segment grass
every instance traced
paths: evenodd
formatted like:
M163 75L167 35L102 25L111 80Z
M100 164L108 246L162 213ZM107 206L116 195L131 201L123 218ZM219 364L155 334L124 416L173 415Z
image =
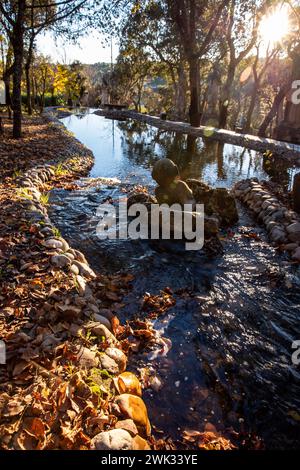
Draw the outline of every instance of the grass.
M17 191L17 195L21 198L25 198L30 200L34 199L33 198L30 192L27 188L18 188Z
M42 193L40 197L40 202L43 206L47 206L49 204L49 200L50 194L48 193Z

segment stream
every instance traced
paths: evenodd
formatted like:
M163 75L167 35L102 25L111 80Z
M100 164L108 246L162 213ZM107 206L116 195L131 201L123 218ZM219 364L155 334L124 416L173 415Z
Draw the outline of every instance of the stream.
M300 340L299 316L300 308L300 268L290 265L286 256L278 254L268 243L266 232L252 218L250 213L239 204L239 222L230 233L223 232L224 254L213 257L201 252L185 252L178 243L161 243L138 240L100 240L95 233L99 219L96 215L97 207L108 198L114 203L136 184L147 187L151 193L155 186L151 178L151 167L160 158L171 158L178 164L182 178L198 178L213 186L231 188L236 181L246 178L273 179L289 189L294 169L278 165L277 170L266 168L262 154L235 146L188 138L184 135L167 132L133 121L113 121L91 113L68 116L60 121L95 154L95 163L88 178L81 178L79 190L54 189L51 193L50 217L66 239L85 254L90 264L96 272L116 273L122 271L134 274L132 289L123 300L124 306L118 313L121 321L146 315L141 306L141 299L146 292L155 295L167 287L172 290L177 303L154 321L153 326L167 341L169 348L163 355L160 350L147 350L131 355L128 369L138 373L149 373L157 378L158 387L145 389L143 394L155 435L181 442L183 430L216 430L222 434L231 431L253 433L262 439L266 448L300 448L300 369L291 361L293 341Z

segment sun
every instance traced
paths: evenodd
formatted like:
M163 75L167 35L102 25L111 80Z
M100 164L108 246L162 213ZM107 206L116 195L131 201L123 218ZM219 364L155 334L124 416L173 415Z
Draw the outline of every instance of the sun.
M272 11L265 15L262 19L259 26L259 33L261 38L266 45L273 45L283 40L283 39L288 33L290 29L289 14L288 8L284 4L283 6Z

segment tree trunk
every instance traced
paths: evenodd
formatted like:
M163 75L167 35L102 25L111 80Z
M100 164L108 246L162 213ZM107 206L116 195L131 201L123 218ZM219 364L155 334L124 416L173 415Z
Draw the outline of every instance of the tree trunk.
M235 64L231 63L229 66L228 73L225 85L223 91L223 95L220 107L219 124L219 128L223 128L225 129L227 125L228 116L229 112L229 106L231 98L232 93L232 89L235 73Z
M200 101L199 91L200 85L200 66L199 59L193 56L189 58L189 68L190 90L190 108L189 112L190 120L191 125L195 127L199 127L201 122Z
M255 107L256 101L259 85L257 84L255 84L252 92L251 97L249 108L248 110L245 124L243 128L243 132L245 133L249 133L251 128L252 118Z
M21 94L22 67L23 65L24 41L24 22L25 4L25 0L18 0L17 9L17 14L15 22L13 27L12 44L14 55L13 87L12 99L13 119L13 138L20 138L22 131L22 117Z
M31 90L30 69L30 66L27 62L25 67L26 85L27 103L27 111L29 115L32 115L32 109Z
M178 68L178 82L176 100L175 108L176 110L176 115L180 120L184 120L186 115L186 102L187 84L186 75L184 67L184 63L180 63L179 67Z
M266 116L259 129L258 136L261 137L266 137L266 132L273 119L276 115L280 106L280 105L284 99L289 89L291 84L289 83L284 85L280 88L280 89L278 93L275 97L273 104L269 112Z
M27 58L25 66L26 85L27 101L27 110L29 115L32 115L32 97L31 88L30 69L33 57L33 52L34 40L35 39L31 38L28 50Z

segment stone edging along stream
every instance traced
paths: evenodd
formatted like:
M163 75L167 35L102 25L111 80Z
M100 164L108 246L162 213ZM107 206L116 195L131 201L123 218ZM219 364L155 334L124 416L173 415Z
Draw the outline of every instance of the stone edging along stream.
M114 376L116 395L113 399L113 406L123 417L123 421L118 421L118 428L107 431L103 431L95 436L91 442L91 448L102 450L140 450L151 449L146 439L152 435L146 407L141 397L141 387L137 378L130 373L125 372L127 363L127 357L121 349L118 341L112 332L112 315L109 310L101 308L100 302L94 295L88 283L97 277L82 253L70 247L67 241L60 236L55 236L56 230L49 217L46 208L41 199L42 193L38 190L42 183L50 182L52 177L58 177L57 169L59 164L74 175L74 179L81 174L86 174L93 164L94 158L92 153L74 137L73 145L68 155L59 161L35 167L28 170L21 176L17 178L16 183L21 195L21 201L26 217L31 221L41 226L40 233L44 236L42 244L46 254L50 255L50 261L54 268L68 272L73 277L77 292L71 305L65 305L62 314L74 311L78 316L80 324L72 324L69 331L71 336L79 338L85 337L88 332L99 338L104 338L108 346L104 352L94 352L84 346L80 349L79 366L90 370L96 366ZM68 131L51 113L46 112L43 117L60 132L63 139Z
M259 222L263 223L269 235L270 240L276 245L280 245L284 251L289 253L294 261L300 262L300 219L298 214L281 204L279 200L273 195L260 183L256 179L239 181L233 189L234 196L238 198L253 211Z
M269 151L273 152L294 164L300 166L300 145L297 145L267 138L263 138L253 135L243 134L237 133L233 131L206 126L194 127L187 123L163 120L158 117L144 114L129 110L96 110L95 114L117 119L134 119L148 124L157 128L173 132L181 132L196 137L201 137L243 147L261 152Z

